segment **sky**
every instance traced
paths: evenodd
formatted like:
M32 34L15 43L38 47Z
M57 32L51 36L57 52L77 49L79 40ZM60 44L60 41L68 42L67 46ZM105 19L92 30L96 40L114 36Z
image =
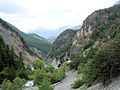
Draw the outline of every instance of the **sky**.
M24 32L28 32L33 31L40 28L46 28L52 30L54 30L59 27L64 26L74 26L81 25L83 21L87 16L96 10L97 10L109 7L116 3L119 0L0 0L0 18L1 18L10 23L14 25L19 29Z

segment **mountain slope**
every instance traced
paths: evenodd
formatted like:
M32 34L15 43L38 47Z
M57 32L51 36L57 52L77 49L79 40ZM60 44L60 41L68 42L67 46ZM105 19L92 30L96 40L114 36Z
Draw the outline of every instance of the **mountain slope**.
M7 46L3 39L1 34L0 36L0 85L4 80L8 79L12 81L14 78L18 76L22 78L25 77L23 78L27 78L27 74L24 72L26 72L25 67L23 61L23 59L21 54L20 52L19 57L16 55L15 54L13 51L13 49L10 49L8 45Z
M20 30L13 26L14 25L9 24L13 29L14 30L22 37L23 37L23 38L28 46L30 47L34 47L46 54L48 53L51 47L51 43L50 43L47 41L43 39L42 40L40 39L41 37L37 35L37 37L32 34L33 35L27 34L25 33L20 31ZM39 38L38 39L38 37L39 37Z
M23 38L18 35L18 33L13 30L4 20L0 19L0 33L1 33L6 44L9 45L9 46L14 52L18 57L20 52L21 54L22 52L22 54L24 58L24 62L27 63L29 62L30 64L33 60L38 59L34 54L29 48L24 41Z
M119 26L120 16L119 12L120 14L120 8L119 10L120 5L118 5L107 9L96 11L87 17L85 21L83 22L83 26L78 31L73 40L72 47L72 51L70 52L75 53L76 53L83 49L83 45L84 46L91 43L92 41L93 45L99 43L107 42L107 41L112 39L115 38L116 34L119 33Z
M44 38L40 36L35 33L30 33L29 35L33 36L34 37L47 42L48 41Z
M61 26L55 29L43 28L39 28L33 31L29 31L28 33L36 33L41 36L45 38L54 37L52 36L56 37L60 35L61 33L67 29L71 29L75 30L79 28L81 25L75 26L67 25L69 26Z
M120 76L120 34L120 4L119 4L112 7L106 9L100 10L94 12L85 19L82 26L77 32L73 39L71 50L71 54L70 57L71 63L69 64L71 68L71 69L75 69L78 70L78 73L82 74L82 77L76 81L74 83L72 86L74 88L78 88L82 86L83 85L86 87L88 87L97 83L102 82L104 86L106 86L111 83L112 80L117 77ZM80 84L76 82L80 82L82 84ZM102 89L97 89L100 90ZM117 88L116 90L118 90Z
M71 29L68 29L66 30L60 34L54 42L50 51L48 55L49 59L47 60L51 62L51 61L55 62L53 61L58 62L56 61L61 62L58 64L62 63L67 60L67 58L70 53L70 49L72 44L72 40L74 36L76 33L76 31Z

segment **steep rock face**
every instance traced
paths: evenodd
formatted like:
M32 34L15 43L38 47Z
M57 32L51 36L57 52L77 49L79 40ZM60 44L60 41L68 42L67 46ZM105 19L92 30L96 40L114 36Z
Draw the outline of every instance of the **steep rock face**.
M29 48L30 49L31 49L29 52L36 56L40 59L43 60L46 55L47 52L48 54L48 50L49 51L51 47L51 43L50 43L44 38L34 33L28 34L25 33L21 31L17 28L9 23L5 23L8 24L10 26L13 31L17 33L20 37L24 39L24 43L26 43L26 44Z
M65 31L59 35L53 44L52 50L57 50L61 47L63 47L69 43L70 43L70 42L75 34L76 31L68 29L68 30Z
M0 34L2 34L3 38L5 41L5 43L9 45L11 49L14 49L12 50L16 53L15 54L19 56L20 51L21 52L24 58L24 61L27 65L27 63L31 63L33 60L38 59L38 58L33 55L32 55L26 50L29 48L25 47L25 46L23 42L22 43L21 38L16 34L18 33L16 33L10 29L9 28L5 28L1 23L0 26Z
M52 48L49 54L48 53L49 60L47 61L52 61L57 63L58 64L62 63L68 59L68 55L70 54L70 49L72 44L72 40L74 36L76 33L76 31L74 30L69 29L67 30L66 30L58 36L54 43L53 44Z
M27 34L19 30L19 29L12 25L8 23L7 23L14 31L18 33L18 35L22 37L27 45L30 47L32 47L36 48L40 51L46 54L50 51L52 45L50 44L52 43L50 43L42 37L38 35L33 33L34 34Z
M72 52L75 53L79 52L81 49L81 47L86 43L84 42L88 42L91 34L92 34L92 33L94 26L93 26L89 23L94 23L96 16L97 18L98 12L95 12L93 13L89 16L88 17L83 23L83 25L77 32L74 38L73 37L72 48Z
M87 17L83 23L82 27L78 30L74 38L73 37L72 46L71 53L77 53L81 51L82 49L83 51L84 46L87 44L89 44L89 42L93 42L93 44L94 46L97 42L100 45L101 44L108 41L109 40L110 40L115 37L116 33L118 33L120 30L119 31L120 21L120 17L119 12L120 14L120 8L119 10L120 5L116 5L116 6L108 8L109 9L105 9L96 11Z

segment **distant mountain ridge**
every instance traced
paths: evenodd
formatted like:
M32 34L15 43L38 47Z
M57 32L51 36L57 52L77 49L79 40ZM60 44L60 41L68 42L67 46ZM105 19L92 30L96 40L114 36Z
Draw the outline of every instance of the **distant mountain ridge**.
M119 1L114 4L116 5L120 4L120 0Z
M34 34L30 35L32 34L27 34L21 31L14 26L10 24L8 25L11 26L13 29L15 31L25 40L26 44L30 47L34 47L46 54L48 53L51 47L51 43L50 43L42 37L41 37L36 34Z
M41 40L48 41L46 39L42 37L35 33L31 33L28 35L30 35L37 38Z
M76 30L80 28L82 26L80 25L76 26L62 26L52 30L52 29L43 28L39 28L35 30L27 32L30 33L37 33L38 35L43 37L47 39L47 38L52 37L56 37L60 35L61 33L67 29L71 29Z
M7 45L11 48L16 55L19 56L20 52L22 54L24 59L24 63L26 64L30 63L35 60L39 58L30 50L30 49L26 44L23 38L15 31L6 23L8 22L3 21L5 20L0 19L0 33L2 36L6 44Z
M47 40L51 43L53 43L56 39L58 37L54 36L50 36L52 37L48 37Z
M76 26L70 29L77 30L81 28L81 25L77 25L79 26Z

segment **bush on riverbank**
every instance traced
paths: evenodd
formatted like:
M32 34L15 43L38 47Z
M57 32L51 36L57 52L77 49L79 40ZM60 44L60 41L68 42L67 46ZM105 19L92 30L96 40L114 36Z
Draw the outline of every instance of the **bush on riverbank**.
M64 79L65 75L65 68L64 67L60 67L60 68L56 70L53 72L51 81L52 83L56 83Z
M71 85L73 89L74 88L78 88L84 84L84 81L83 80L79 78L80 79L75 80L73 84Z
M53 66L49 65L48 67L44 67L44 63L43 62L39 60L35 60L33 63L33 67L35 68L34 75L34 83L38 88L39 86L39 90L53 90L53 87L50 86L51 84L56 83L64 79L65 75L65 68L63 67L58 68L60 69L55 69Z
M22 87L25 83L26 82L25 79L22 79L18 77L16 77L13 81L12 83L10 80L4 80L4 81L1 86L1 89L4 90L22 90Z

